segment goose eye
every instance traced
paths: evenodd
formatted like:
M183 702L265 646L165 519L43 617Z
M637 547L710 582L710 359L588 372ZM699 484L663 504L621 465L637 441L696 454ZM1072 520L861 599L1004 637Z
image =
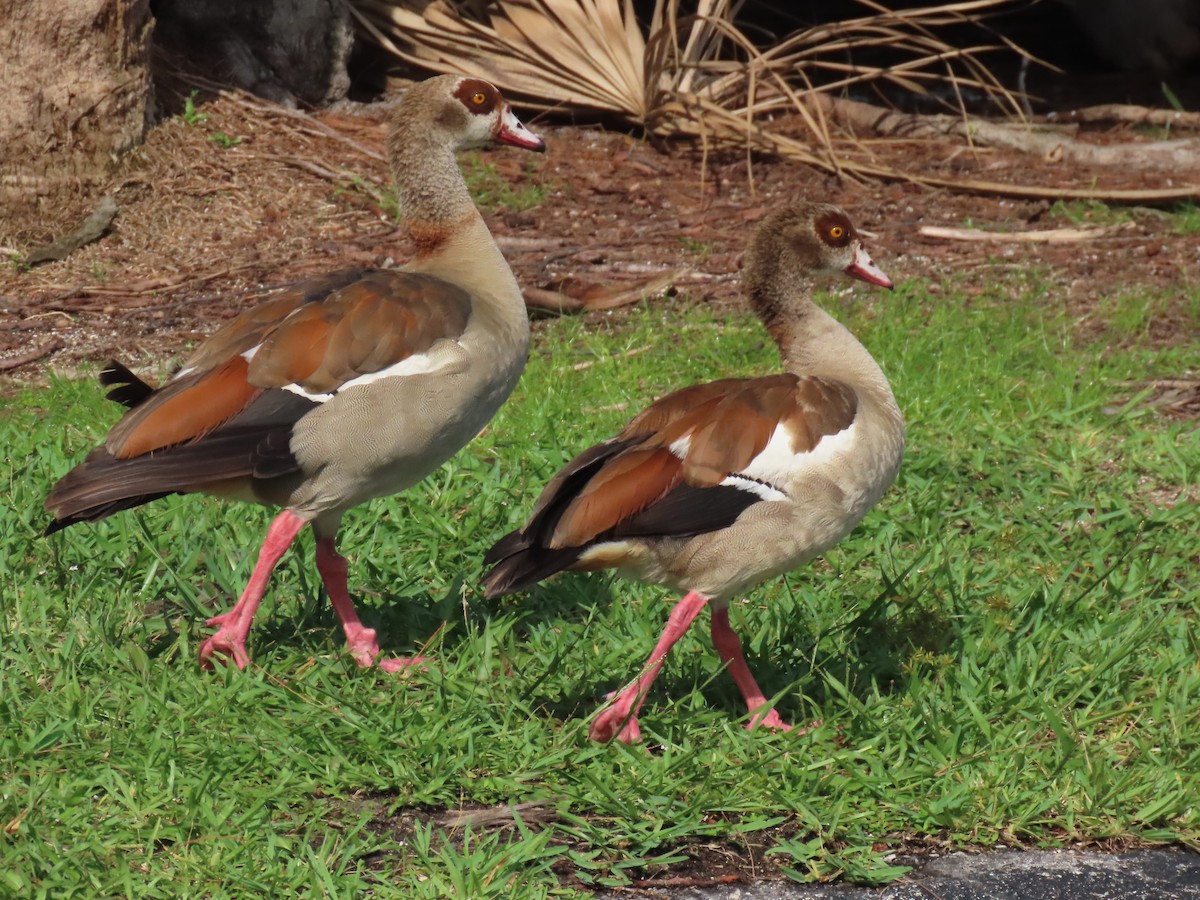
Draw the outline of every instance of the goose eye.
M837 225L830 227L829 232L830 236L835 240L841 239L845 233L844 227Z
M477 106L482 106L486 100L486 95L481 91L476 91L472 97L472 103Z

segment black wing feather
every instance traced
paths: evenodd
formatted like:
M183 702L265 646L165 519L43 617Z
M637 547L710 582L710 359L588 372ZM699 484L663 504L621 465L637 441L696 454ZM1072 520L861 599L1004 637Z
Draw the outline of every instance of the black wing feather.
M107 399L132 409L144 402L155 392L156 388L138 377L125 366L116 360L109 360L98 376L101 384L109 389L106 394Z
M56 516L46 533L52 533L76 522L100 520L114 513L175 493L199 490L206 484L247 477L271 480L300 472L299 464L289 449L292 425L317 403L289 391L273 390L264 393L239 414L195 443L181 444L129 459L116 459L101 445L54 486L46 501L46 508Z
M573 461L555 486L556 491L524 528L505 535L485 554L484 563L493 566L482 581L484 596L493 598L525 589L573 565L590 546L612 540L642 537L685 537L712 532L730 526L747 508L763 500L758 494L730 485L697 487L682 483L649 508L577 547L550 548L549 538L564 510L614 452L619 452L627 442L615 450L604 444L593 448Z
M594 446L577 455L548 483L541 495L529 520L522 528L509 533L494 544L484 556L484 565L491 565L528 546L547 542L566 508L605 463L632 443L627 440L605 442Z
M763 500L758 494L730 485L696 487L685 483L678 486L656 503L597 538L597 542L617 538L664 536L691 536L713 532L731 526L746 509Z

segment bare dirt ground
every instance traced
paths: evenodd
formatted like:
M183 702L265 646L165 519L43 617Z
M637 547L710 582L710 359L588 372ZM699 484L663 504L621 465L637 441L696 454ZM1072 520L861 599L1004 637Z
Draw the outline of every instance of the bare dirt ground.
M739 258L755 223L768 209L800 197L841 203L866 232L876 261L898 281L911 277L954 277L967 290L1032 271L1049 284L1045 302L1069 310L1082 336L1100 346L1136 341L1160 347L1195 340L1195 287L1200 271L1200 238L1157 210L1137 208L1118 214L1077 204L1073 212L1104 225L1128 217L1125 228L1100 239L1062 244L973 243L926 238L917 232L924 224L1015 231L1075 225L1046 201L984 197L904 184L852 184L795 163L728 152L706 155L690 144L656 145L621 133L532 123L550 147L544 158L507 148L482 153L483 182L500 193L483 210L532 306L565 303L597 316L633 297L673 289L705 303L737 304ZM45 203L40 213L0 222L0 250L21 255L78 227L106 193L114 197L120 209L110 233L56 263L0 268L0 375L11 385L41 381L48 370L64 374L113 356L153 375L273 285L339 267L401 263L411 250L385 210L384 106L376 103L301 116L237 94L222 94L193 111L161 122L100 188ZM846 158L872 159L930 175L1052 185L1098 181L1110 187L1162 186L1172 173L1070 169L1030 154L926 141L845 142ZM1157 296L1146 326L1133 337L1110 330L1106 315L1114 295L1136 288ZM1098 142L1135 139L1131 129L1111 128L1083 135ZM1193 415L1200 409L1200 391L1186 391L1178 409ZM1198 171L1173 177L1200 182Z

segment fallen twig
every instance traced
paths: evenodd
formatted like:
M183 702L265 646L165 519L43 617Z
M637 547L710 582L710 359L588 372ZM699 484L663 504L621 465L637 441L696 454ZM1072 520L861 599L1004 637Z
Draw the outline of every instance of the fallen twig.
M199 284L229 274L232 270L226 266L200 274L185 273L169 276L162 276L129 283L118 287L88 286L81 289L79 293L103 296L138 297L153 293L160 290L177 288L184 284Z
M457 829L466 827L481 828L511 827L518 818L526 825L550 823L557 818L556 812L544 803L532 801L480 809L449 809L434 819L442 827Z
M0 371L9 371L38 360L58 350L62 345L58 338L53 338L42 346L18 355L0 360Z
M366 157L381 162L387 162L386 156L341 133L305 112L264 100L252 94L183 70L175 70L172 76L187 84L213 91L220 97L225 98L244 108L267 115L300 122L309 127L302 130L317 136L324 136L344 144Z
M254 154L252 158L277 161L303 170L338 185L352 184L365 179L348 169L333 170L313 160L298 156L279 154Z
M1115 225L1088 229L1066 228L1020 232L1006 232L986 231L978 229L935 226L921 226L917 231L921 236L947 240L975 242L1044 243L1066 243L1090 240L1110 236L1135 226L1131 221Z
M1193 378L1163 378L1147 380L1130 380L1118 381L1114 383L1116 387L1136 388L1140 389L1149 388L1174 389L1180 388L1187 389L1200 389L1200 377Z
M590 292L584 299L585 308L590 311L609 310L632 304L658 295L668 290L675 282L686 274L688 270L676 270L667 272L649 280L621 290L611 288Z
M1115 382L1117 388L1133 388L1138 392L1134 397L1124 399L1117 405L1102 408L1102 413L1115 414L1120 412L1135 400L1146 406L1154 407L1167 415L1182 419L1193 419L1200 418L1200 377L1185 377Z
M158 298L149 296L161 291L196 285L262 265L261 261L256 261L217 268L199 274L185 273L146 279L117 286L95 285L45 285L48 290L59 290L58 294L46 300L55 302L80 297L93 296L107 298L104 305L111 305L112 299L149 298L144 302L135 303L132 308L155 302ZM96 305L85 302L71 304L76 309L89 309Z
M543 238L518 235L510 235L500 234L493 237L497 245L503 252L542 252L548 250L561 248L568 243L566 238Z
M689 120L680 117L676 134L699 139L704 133L711 139L725 144L738 143L748 149L802 162L833 174L851 173L861 177L910 183L927 187L996 196L1056 200L1096 200L1114 203L1162 204L1200 197L1200 183L1148 189L1063 188L968 179L953 179L922 175L888 166L842 159L836 166L829 160L814 154L806 140L757 127L747 129L745 123L715 104L693 99L705 114ZM871 119L896 114L865 104L859 104L864 114L870 111ZM703 131L698 124L701 120L704 124ZM856 101L841 101L846 105Z
M551 282L548 288L530 287L523 291L527 306L556 313L609 310L632 304L644 299L654 297L670 289L675 282L688 278L691 274L690 269L664 271L652 278L642 280L634 284L606 284L582 279L569 275Z
M1088 123L1116 123L1162 127L1171 127L1195 129L1200 127L1200 113L1194 112L1150 108L1141 106L1125 104L1103 104L1052 115L1056 119L1063 119L1071 122Z
M105 195L95 209L78 229L47 244L29 253L24 260L25 264L31 266L50 261L60 261L81 247L98 239L107 232L118 212L117 203L111 195Z
M811 94L808 99L843 127L852 131L866 129L878 135L914 137L960 136L974 145L999 146L1039 155L1048 160L1111 167L1154 168L1175 171L1200 169L1200 140L1190 139L1101 145L1081 142L1061 133L1061 129L1039 130L1038 126L997 122L976 118L968 119L947 115L919 115L884 109L858 101L821 94Z

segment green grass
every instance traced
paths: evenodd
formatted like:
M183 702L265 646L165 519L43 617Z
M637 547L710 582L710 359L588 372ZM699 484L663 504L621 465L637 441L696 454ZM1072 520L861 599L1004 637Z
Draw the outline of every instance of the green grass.
M477 150L459 154L459 161L467 186L476 205L486 213L521 212L537 207L544 202L547 192L555 188L554 184L542 180L539 175L540 161L532 160L526 161L520 183L515 185L506 178ZM356 193L365 197L396 223L404 221L393 186L380 186L357 175L351 175L347 182L334 190L334 198Z
M1092 226L1109 226L1132 221L1134 217L1132 212L1126 207L1106 204L1100 201L1056 201L1048 211L1048 218L1053 219L1063 219L1075 225Z
M713 247L709 243L685 236L679 239L680 247L683 253L696 258L702 262L707 261L713 252Z
M1183 203L1174 208L1173 229L1177 235L1187 235L1200 234L1200 206L1195 203Z
M641 665L668 611L664 591L597 576L563 576L525 595L489 604L476 593L482 551L527 513L538 486L574 451L610 432L653 395L694 380L759 371L776 364L758 324L673 301L612 318L603 328L557 319L541 330L526 377L491 429L422 486L350 513L341 538L364 617L394 654L429 645L438 666L403 678L353 668L317 583L308 534L281 565L252 636L253 669L202 673L195 663L205 619L239 592L268 519L266 511L178 497L44 540L46 488L98 439L117 414L93 383L65 383L17 397L0 416L7 512L0 520L0 892L21 896L233 896L536 897L571 893L570 883L626 884L707 852L757 855L759 872L782 869L795 878L886 882L901 873L888 852L925 834L957 844L1200 841L1200 656L1195 505L1155 506L1200 479L1200 449L1194 424L1170 424L1136 402L1121 409L1122 381L1182 373L1190 350L1107 352L1075 346L1038 283L1006 283L967 299L952 289L933 299L919 283L828 300L885 365L908 419L910 447L898 483L855 533L820 562L757 590L732 610L752 665L786 720L823 723L807 735L744 732L741 702L699 627L676 647L641 717L646 746L593 746L585 739L588 716ZM439 809L535 802L550 825L529 820L503 832L436 824Z
M525 161L524 176L516 186L506 178L476 150L460 154L459 160L467 185L476 204L484 211L493 212L504 210L520 212L539 206L545 200L546 192L553 188L539 177L540 161L531 159Z
M195 103L195 99L199 91L193 90L184 100L184 107L179 116L186 125L194 127L201 125L209 120L209 115L198 110Z
M245 139L240 136L231 136L223 132L218 131L209 135L209 140L222 149L229 149L241 143Z
M1181 202L1172 206L1168 212L1147 208L1134 209L1106 204L1099 201L1056 201L1048 211L1048 219L1053 220L1062 220L1075 225L1092 226L1110 226L1132 221L1138 216L1152 215L1166 218L1175 234L1183 236L1200 233L1200 205L1190 201Z

